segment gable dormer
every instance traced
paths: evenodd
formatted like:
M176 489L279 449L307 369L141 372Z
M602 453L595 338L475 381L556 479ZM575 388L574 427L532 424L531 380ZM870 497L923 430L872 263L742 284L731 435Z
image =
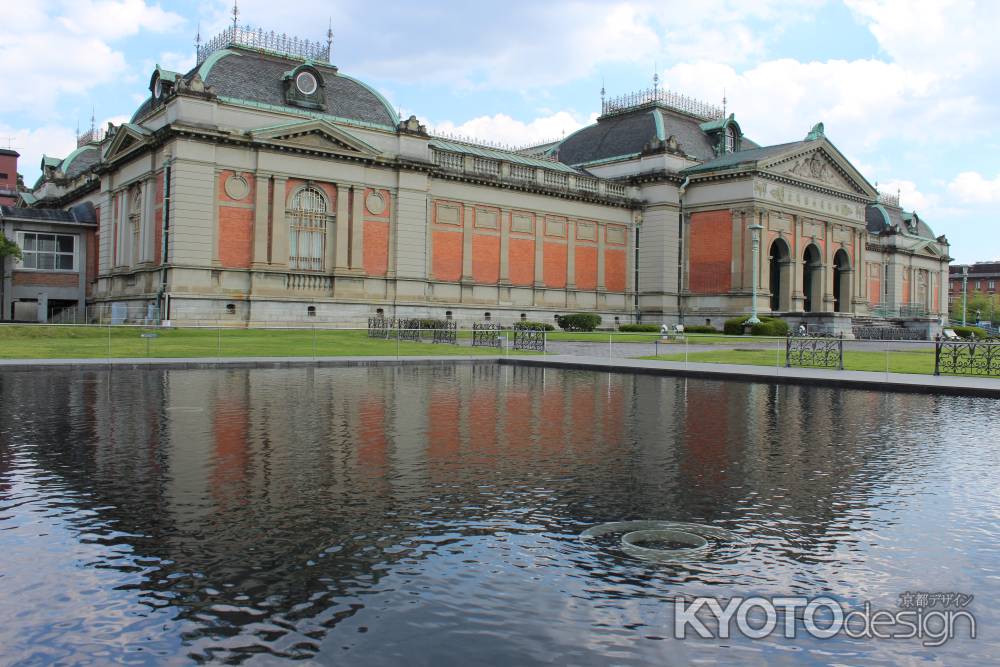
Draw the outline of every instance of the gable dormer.
M733 113L728 116L700 124L700 129L710 137L716 157L741 151L743 134L739 125L735 120Z
M178 77L178 73L164 69L157 64L151 76L149 88L154 104L161 104L175 89Z
M324 110L326 105L325 85L324 78L317 68L308 62L306 62L291 70L284 73L282 79L285 101L289 104L311 109Z

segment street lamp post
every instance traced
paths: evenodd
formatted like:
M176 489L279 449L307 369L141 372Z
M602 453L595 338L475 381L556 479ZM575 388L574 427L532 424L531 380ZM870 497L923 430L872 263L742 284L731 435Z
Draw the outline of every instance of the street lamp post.
M967 322L967 295L968 273L968 266L962 266L962 326L966 326Z
M764 227L756 222L748 227L752 234L752 287L751 316L744 324L752 326L760 323L757 312L757 301L759 266L760 244L760 232Z

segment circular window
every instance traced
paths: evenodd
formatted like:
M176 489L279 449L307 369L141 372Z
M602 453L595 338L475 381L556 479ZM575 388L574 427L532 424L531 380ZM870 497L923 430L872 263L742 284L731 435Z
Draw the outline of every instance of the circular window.
M296 77L296 86L300 93L307 95L311 95L316 92L318 85L315 76L309 72L301 72Z
M153 90L154 98L159 99L162 95L162 82L159 76L155 78Z

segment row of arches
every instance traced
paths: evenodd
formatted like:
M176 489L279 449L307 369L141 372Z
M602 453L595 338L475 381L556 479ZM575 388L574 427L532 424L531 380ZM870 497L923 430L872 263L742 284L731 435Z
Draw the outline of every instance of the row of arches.
M788 244L779 237L771 244L769 253L770 307L773 312L786 312L792 310L791 285L793 278L791 253ZM805 247L801 260L801 281L800 286L803 297L803 312L815 312L821 310L824 296L821 252L815 244L810 243ZM848 253L842 247L834 254L833 271L833 299L835 312L850 312L850 278L852 271Z

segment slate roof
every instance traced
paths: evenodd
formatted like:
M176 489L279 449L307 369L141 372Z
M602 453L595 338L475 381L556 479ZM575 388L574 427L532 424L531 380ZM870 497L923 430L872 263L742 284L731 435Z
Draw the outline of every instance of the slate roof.
M60 167L66 177L71 179L81 174L92 166L98 163L101 157L101 151L97 145L86 145L78 149L69 155L62 163Z
M578 165L616 157L639 154L650 140L665 140L673 135L684 152L700 160L710 160L714 158L712 140L699 126L702 120L659 107L640 109L618 115L600 118L597 123L584 128L569 136L558 145L558 157L561 162L572 165Z
M67 210L56 209L22 208L0 205L0 217L28 221L64 224L73 224L91 226L97 224L96 210L92 203L85 202L76 205Z
M934 232L924 220L916 213L905 211L898 207L879 204L869 204L866 208L866 228L871 233L879 234L887 232L891 227L896 227L903 233L931 240L937 240Z
M293 112L304 109L286 103L283 86L283 75L303 63L301 61L245 50L232 46L222 52L216 52L220 57L210 63L208 61L186 75L189 80L196 71L200 72L207 85L212 87L217 95L247 102L284 107ZM326 105L323 112L332 116L395 128L395 113L378 93L355 79L339 74L336 69L322 63L311 62L321 75L325 86Z

